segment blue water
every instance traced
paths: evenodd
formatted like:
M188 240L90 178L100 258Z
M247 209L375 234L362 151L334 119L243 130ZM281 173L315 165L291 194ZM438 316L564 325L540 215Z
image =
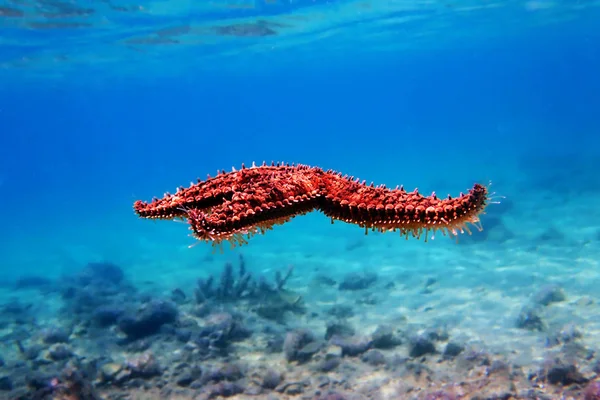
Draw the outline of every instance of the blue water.
M546 355L542 334L514 328L515 315L531 295L552 282L565 290L569 302L551 325L577 324L583 345L591 351L599 348L596 305L574 311L582 297L598 303L600 232L600 178L596 175L600 167L600 3L596 1L465 2L341 1L191 3L187 2L111 3L0 2L0 206L3 211L0 252L2 301L33 302L36 324L24 328L31 334L23 342L31 346L41 326L73 324L58 312L66 299L34 289L14 290L15 282L24 277L43 277L58 285L91 262L115 262L138 290L163 299L176 287L191 295L197 278L220 273L223 264L243 254L251 271L269 274L292 263L295 267L289 287L300 292L314 311L332 302L355 305L354 294L312 292L312 278L325 270L338 281L348 272L369 270L378 273L380 285L393 280L399 287L398 302L357 310L359 322L367 314L374 326L395 318L394 310L422 324L450 323L457 336L479 337L486 347L508 352L509 343L522 341L527 358L517 361L533 370ZM161 195L206 174L265 160L303 163L334 169L366 180L455 196L477 182L489 184L497 194L482 219L484 232L454 241L439 237L429 244L380 234L364 236L362 230L312 213L251 240L249 245L213 255L210 244L196 243L183 223L139 220L132 211L133 201ZM21 359L9 334L17 327L9 314L2 316L1 374L18 383L13 367ZM440 286L431 297L409 290L433 275ZM577 360L588 380L594 380L590 361ZM429 320L422 315L442 304L450 308ZM83 339L76 351L92 356ZM485 332L492 322L501 333ZM305 323L318 330L324 321ZM467 318L464 309L478 310ZM304 323L288 322L288 328Z

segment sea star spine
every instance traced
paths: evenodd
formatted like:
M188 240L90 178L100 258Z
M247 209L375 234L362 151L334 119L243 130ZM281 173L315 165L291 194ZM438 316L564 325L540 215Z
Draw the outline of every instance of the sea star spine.
M424 196L415 191L407 193L403 188L389 189L384 186L370 186L334 171L302 165L264 164L221 174L193 184L188 188L179 188L175 194L166 193L162 199L155 198L150 203L137 200L134 204L134 210L141 218L158 219L186 219L196 239L218 244L228 240L233 244L245 244L248 238L257 233L263 233L276 225L285 223L295 217L318 209L332 219L355 224L364 228L383 232L397 231L406 236L420 237L424 233L439 231L455 236L467 228L468 223L479 225L479 214L485 209L488 198L487 187L476 183L467 193L454 198L439 199L435 194Z

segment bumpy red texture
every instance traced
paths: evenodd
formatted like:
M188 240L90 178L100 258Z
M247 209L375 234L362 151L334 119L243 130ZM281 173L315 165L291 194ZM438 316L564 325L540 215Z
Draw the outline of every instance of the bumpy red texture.
M151 202L135 201L134 211L142 218L157 219L187 219L195 238L216 244L229 240L232 244L244 244L253 234L262 233L275 225L284 223L296 216L318 209L334 220L340 220L377 231L400 231L402 235L418 237L425 233L439 231L455 236L459 231L468 230L467 223L477 224L488 200L487 187L477 184L465 194L452 198L439 199L435 195L423 196L416 191L406 192L402 187L392 190L381 186L375 187L336 172L303 165L261 165L221 174L196 183L187 188L180 187L175 194L167 194L161 199L154 198Z

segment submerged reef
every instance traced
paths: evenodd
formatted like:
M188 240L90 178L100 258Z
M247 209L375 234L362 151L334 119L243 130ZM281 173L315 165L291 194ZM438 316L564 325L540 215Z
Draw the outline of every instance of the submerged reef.
M215 177L201 180L187 188L180 187L175 194L166 193L162 199L155 198L150 203L138 200L134 204L134 210L139 217L150 219L182 219L188 222L195 238L218 245L225 241L237 246L247 243L247 239L256 234L265 232L280 224L286 223L296 216L317 210L334 220L355 224L368 231L397 232L406 237L428 238L430 232L438 231L445 235L455 236L464 231L470 232L468 225L473 224L479 228L479 217L489 201L487 187L476 183L466 194L461 193L458 197L438 198L435 193L427 197L422 195L416 189L408 193L402 186L391 190L382 185L375 187L359 180L334 171L303 165L275 164L268 166L264 162L262 166L245 167L228 173L222 172Z
M539 336L539 345L549 353L542 363L526 365L512 360L510 351L502 353L466 339L443 323L425 325L400 317L374 326L368 315L378 312L379 302L362 300L376 298L382 301L401 290L399 281L369 272L349 272L338 281L319 271L314 277L295 276L293 267L275 269L270 278L249 267L242 255L235 264L226 262L220 271L205 276L189 287L174 287L165 293L142 290L131 282L125 270L111 262L89 263L72 275L48 282L32 276L18 284L21 296L1 305L0 324L2 331L0 366L0 398L29 400L40 399L88 400L105 399L304 399L309 400L426 399L598 399L600 395L600 358L581 341L587 334L574 325L556 325L548 312L568 299L567 293L557 284L540 287L523 307L532 310L525 318L518 314L515 323L516 331ZM46 300L60 304L60 313L50 316L36 313L35 290ZM436 279L424 276L424 286L412 288L414 295L436 295Z

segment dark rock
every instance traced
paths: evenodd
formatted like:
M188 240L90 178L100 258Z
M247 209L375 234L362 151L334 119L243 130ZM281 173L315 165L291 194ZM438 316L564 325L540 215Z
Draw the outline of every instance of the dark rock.
M177 288L171 292L171 299L174 303L179 304L184 304L186 301L186 295L181 289Z
M334 392L330 392L328 393L319 395L316 400L347 400L347 397L339 393Z
M305 362L311 359L314 354L318 353L324 344L318 341L314 341L307 344L297 351L296 360L301 362Z
M0 391L11 391L13 388L13 383L10 377L8 376L0 376Z
M352 290L350 291L366 289L373 285L377 281L378 277L376 273L370 272L364 272L362 273L350 273L345 276L342 281L339 285L339 290Z
M434 329L427 329L424 335L433 341L445 341L449 339L449 336L448 331L442 328L436 328Z
M24 358L31 361L32 360L36 359L44 348L42 345L38 344L34 344L24 349L26 350L22 353Z
M331 343L338 346L342 348L342 356L347 356L354 357L359 355L365 352L370 349L372 345L372 341L366 338L358 337L343 338L343 337L334 336L331 340Z
M194 307L192 311L193 315L194 315L200 318L204 318L209 315L212 311L214 306L210 303L205 302Z
M320 362L317 368L319 371L324 372L329 372L334 370L339 366L341 362L341 358L339 357L331 356L333 357L328 357Z
M450 359L455 357L459 355L464 349L464 346L455 342L449 342L446 346L443 353L443 357L446 359Z
M243 392L244 388L240 384L233 382L221 382L216 384L207 386L203 392L209 397L206 398L211 399L215 398L219 396L226 397L230 397Z
M293 383L289 385L285 388L285 393L293 396L301 394L305 391L302 385L297 383Z
M432 340L428 337L421 335L413 338L410 343L409 355L414 358L423 356L428 354L432 354L436 352L435 346Z
M176 337L178 341L185 343L185 342L189 341L192 335L192 331L189 329L176 329L175 334Z
M553 303L565 301L566 300L566 296L563 290L557 285L553 284L542 287L534 296L533 299L534 303L544 306L547 306Z
M44 343L49 344L64 343L68 343L70 334L65 328L61 327L52 327L45 329L42 333L42 339Z
M185 372L179 376L176 380L176 384L179 386L186 387L190 385L195 379L191 373L189 372Z
M330 385L331 384L331 380L328 376L322 375L317 378L317 386L320 388L322 388Z
M315 341L315 337L312 332L303 329L299 329L287 333L284 342L283 347L283 351L287 361L296 361L300 360L299 356L299 352L303 347L312 342Z
M118 266L109 262L101 262L97 263L93 262L88 264L78 275L78 281L83 286L89 285L95 281L100 282L106 282L114 285L118 285L124 280L124 274L121 268Z
M171 323L176 320L178 313L177 308L172 303L158 300L145 304L135 315L126 315L118 320L118 325L122 332L126 334L131 339L139 339L157 333L164 324Z
M26 377L26 382L29 387L34 390L37 390L45 388L49 386L53 376L42 373L43 372L36 371Z
M9 302L2 305L1 307L1 311L3 315L19 316L20 315L27 314L31 309L33 305L31 303L23 304L17 299L12 298Z
M327 313L328 314L337 318L343 319L348 318L350 318L354 316L354 312L352 307L347 305L335 305L328 310Z
M574 365L569 365L558 362L554 365L548 370L546 375L547 379L551 384L558 385L567 386L573 384L582 384L588 381Z
M243 373L240 367L236 364L231 363L227 363L215 369L207 374L203 379L206 383L210 381L215 382L227 381L232 382L239 380L243 377Z
M59 361L64 360L70 358L73 354L72 349L67 345L60 343L51 346L48 351L48 354L51 359L55 361Z
M396 335L395 331L392 327L388 326L378 326L372 336L372 342L374 348L383 349L389 349L397 346L403 343L402 342L401 338Z
M15 290L28 289L43 289L48 288L52 286L54 282L46 277L38 276L25 276L17 279L15 283Z
M344 322L328 322L326 330L325 339L328 340L334 336L347 337L355 335L355 329L350 325Z
M529 306L525 306L520 312L517 318L516 325L517 328L524 329L532 331L544 331L546 328L545 324L543 321L538 308Z
M375 366L382 365L386 363L386 359L385 357L380 351L372 349L363 354L361 358L362 361L370 365Z
M282 382L283 378L281 373L274 370L267 370L263 376L261 386L266 389L274 389Z
M270 353L278 353L283 351L284 339L282 336L275 336L273 337L272 337L267 340L266 351Z
M120 308L115 306L110 306L104 305L96 308L93 312L92 317L92 321L96 324L101 327L105 327L110 326L116 323L120 317L124 314L124 310Z

